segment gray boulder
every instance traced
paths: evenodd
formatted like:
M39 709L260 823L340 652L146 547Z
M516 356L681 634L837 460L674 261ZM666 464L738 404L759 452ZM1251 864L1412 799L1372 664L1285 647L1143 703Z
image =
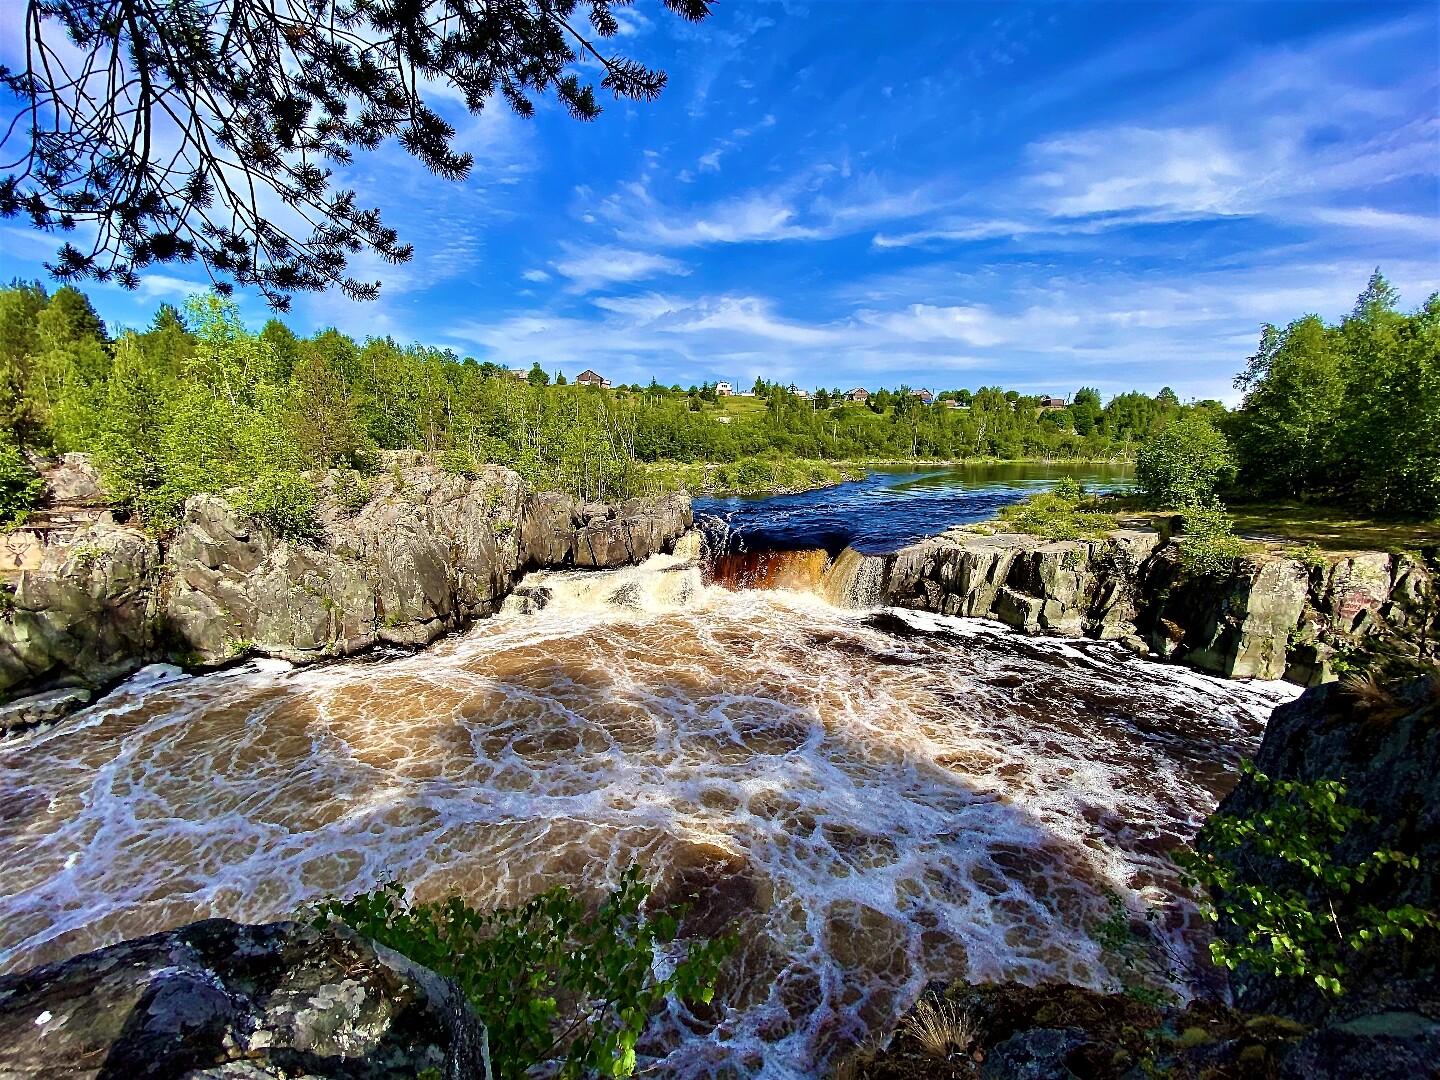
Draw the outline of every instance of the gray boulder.
M143 1078L330 1078L356 1080L437 1075L449 1080L485 1080L484 1028L456 984L340 926L317 930L291 922L248 927L223 920L207 920L0 979L0 1080L139 1080Z

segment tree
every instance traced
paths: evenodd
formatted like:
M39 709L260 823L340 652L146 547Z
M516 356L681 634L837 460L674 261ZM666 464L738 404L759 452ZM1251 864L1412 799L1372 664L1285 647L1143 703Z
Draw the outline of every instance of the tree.
M1177 508L1206 504L1212 501L1217 485L1234 477L1236 469L1233 455L1227 440L1202 413L1184 414L1169 424L1143 446L1137 455L1136 474L1140 487L1150 501L1158 506Z
M66 241L48 269L62 280L96 279L135 288L141 272L157 263L198 261L223 295L237 285L258 287L276 309L285 310L292 291L339 287L354 298L372 298L380 286L345 274L349 257L368 248L390 262L407 261L413 251L350 191L333 188L330 164L346 164L391 136L439 177L461 181L474 160L454 147L456 131L429 103L423 89L439 83L477 114L497 92L522 117L534 114L533 97L553 93L572 117L588 121L600 113L593 86L579 80L577 65L595 63L605 70L600 86L620 99L651 100L665 87L665 74L618 55L604 56L596 43L621 31L614 10L627 0L587 0L581 21L578 0L406 0L31 0L24 9L24 69L0 68L0 82L19 106L0 145L11 149L0 182L0 217L24 216L33 227L85 235L80 247ZM660 0L682 18L697 22L709 14L711 0Z
M549 376L543 369L537 360L528 373L527 377L527 381L529 385L537 389L543 388L549 385Z

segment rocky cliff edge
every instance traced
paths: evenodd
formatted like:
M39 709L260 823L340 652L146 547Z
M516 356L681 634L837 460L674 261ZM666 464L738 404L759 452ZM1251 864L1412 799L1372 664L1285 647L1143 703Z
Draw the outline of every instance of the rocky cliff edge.
M1175 544L1157 531L1120 529L1099 540L1051 541L1015 533L982 534L959 527L882 557L843 552L835 567L873 595L849 599L865 603L881 602L943 614L996 619L1024 632L1116 640L1202 670L1234 678L1283 679L1314 686L1379 659L1413 668L1440 658L1440 599L1434 570L1414 555L1377 552L1325 553L1306 563L1277 551L1244 557L1226 575L1186 575Z
M612 504L579 503L562 494L528 492L516 472L490 465L467 477L443 472L418 453L394 453L372 482L364 504L351 510L334 474L318 477L320 534L311 542L288 541L217 494L192 496L175 533L163 539L118 522L99 494L98 479L82 455L67 455L50 471L51 505L33 525L0 537L0 700L49 690L41 699L9 705L11 727L33 722L148 662L168 658L203 667L253 653L301 663L358 653L379 644L423 645L496 610L523 571L541 568L623 566L670 549L693 522L688 498L677 495Z

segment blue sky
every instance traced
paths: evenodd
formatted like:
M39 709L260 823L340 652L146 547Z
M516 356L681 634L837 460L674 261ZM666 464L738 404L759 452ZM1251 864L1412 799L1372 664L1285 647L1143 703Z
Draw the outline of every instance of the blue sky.
M809 386L1003 386L1033 393L1173 388L1183 396L1236 398L1229 385L1266 321L1345 313L1377 264L1413 307L1440 286L1440 12L1434 3L919 3L721 0L711 21L689 27L649 0L638 1L615 48L668 70L671 84L656 103L609 103L600 120L581 125L551 105L524 121L495 103L477 118L448 103L477 166L463 186L434 179L393 145L359 161L346 177L416 249L414 261L397 269L361 260L356 269L385 283L378 302L300 295L287 322L303 333L333 324L357 337L388 334L523 368L535 360L573 376L588 366L617 382L774 379ZM163 267L131 295L107 286L88 289L111 325L145 325L157 304L194 290L185 268ZM37 276L55 244L9 223L2 229L4 276ZM241 303L255 326L268 315L257 295Z

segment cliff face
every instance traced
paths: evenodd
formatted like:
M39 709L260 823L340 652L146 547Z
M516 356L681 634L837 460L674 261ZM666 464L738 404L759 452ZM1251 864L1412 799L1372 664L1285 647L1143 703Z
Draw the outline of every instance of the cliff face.
M891 604L945 614L996 619L1024 632L1118 640L1206 671L1237 678L1287 679L1309 686L1334 679L1353 655L1373 653L1413 660L1431 660L1440 654L1440 601L1433 573L1415 557L1374 552L1326 556L1314 567L1279 554L1246 557L1227 576L1187 577L1179 562L1176 547L1154 531L1120 530L1099 541L1046 541L1022 534L983 534L955 528L887 556L863 556L848 550L837 559L826 589L839 602Z
M1324 895L1312 878L1302 881L1311 907L1333 910L1343 923L1359 902L1385 909L1408 904L1430 912L1440 911L1440 674L1360 695L1338 684L1317 688L1274 710L1255 761L1258 770L1274 780L1341 780L1347 787L1345 802L1367 812L1369 821L1352 826L1334 853L1338 864L1354 866L1379 849L1394 849L1419 859L1419 869L1381 871L1349 894ZM1361 1011L1420 1010L1440 1022L1440 932L1422 930L1413 942L1382 940L1346 957L1348 993L1338 999L1325 999L1304 980L1285 982L1240 970L1230 977L1238 1005L1282 1012L1313 1022L1333 1012L1347 1019ZM1247 775L1219 805L1216 813L1244 817L1264 815L1274 797ZM1275 887L1295 885L1284 864L1247 852L1245 866L1261 883ZM1434 1023L1434 1037L1440 1041L1440 1023ZM1231 928L1222 920L1222 935Z
M528 494L517 473L489 466L470 478L443 473L416 454L396 454L358 510L347 510L331 476L322 480L319 517L324 533L312 543L290 542L214 494L189 499L178 531L165 541L115 523L103 507L64 504L39 528L10 534L3 552L8 590L0 595L0 697L60 685L101 685L150 661L171 657L206 665L251 652L299 662L353 654L381 643L422 645L495 610L523 571L543 567L617 567L669 549L693 522L687 497L673 496L614 504L579 504L556 493ZM84 466L70 459L67 476Z

